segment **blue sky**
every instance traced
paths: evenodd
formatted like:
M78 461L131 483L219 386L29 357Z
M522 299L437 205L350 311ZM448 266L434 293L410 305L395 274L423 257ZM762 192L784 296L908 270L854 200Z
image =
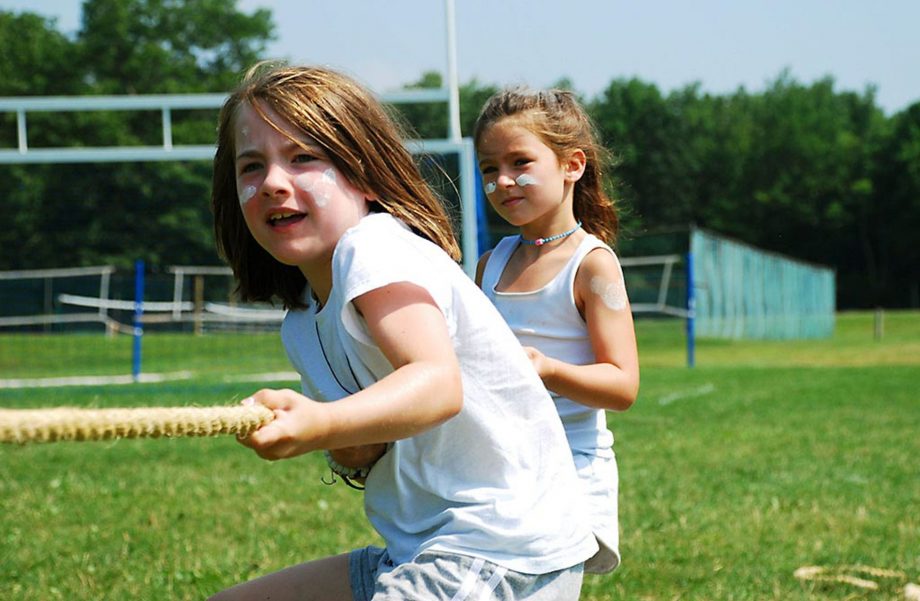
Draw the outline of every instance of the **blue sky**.
M458 72L462 83L474 78L482 84L526 84L543 87L568 76L576 90L592 97L602 91L613 79L635 77L657 85L664 93L698 81L703 90L717 94L730 93L740 87L756 93L786 69L800 82L809 83L828 75L836 80L836 89L861 92L869 85L875 85L877 104L890 114L920 100L920 0L647 0L642 2L622 0L455 0ZM272 57L329 65L347 72L381 93L417 79L426 70L446 71L445 4L440 0L239 0L238 6L247 13L257 7L272 8L280 39L269 48ZM58 28L68 34L79 29L80 0L0 0L0 10L29 10L58 19Z

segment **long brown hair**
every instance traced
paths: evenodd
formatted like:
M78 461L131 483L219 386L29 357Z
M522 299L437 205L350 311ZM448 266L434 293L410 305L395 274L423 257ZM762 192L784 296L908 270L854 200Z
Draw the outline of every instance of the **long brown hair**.
M266 301L280 298L286 308L304 307L302 296L306 281L298 268L280 263L259 245L248 230L239 206L236 184L234 124L241 105L250 106L281 133L291 136L281 124L273 123L262 108L269 108L303 134L315 140L351 184L375 198L371 210L384 211L404 221L415 233L439 245L456 261L461 255L449 218L440 199L426 182L410 152L404 146L404 129L395 117L361 85L341 73L321 67L300 67L261 63L251 69L225 102L219 115L218 142L214 163L211 203L218 250L231 266L238 281L238 292L243 300Z
M585 111L571 92L555 89L535 91L520 87L499 91L487 101L480 113L474 127L474 143L478 146L482 136L489 127L506 118L514 118L516 123L526 128L541 139L556 155L559 160L563 160L574 150L582 150L586 157L586 167L583 176L574 184L573 210L575 218L582 223L584 229L609 244L615 243L619 227L619 220L613 200L604 191L604 166L610 156L607 150L599 144L594 125Z

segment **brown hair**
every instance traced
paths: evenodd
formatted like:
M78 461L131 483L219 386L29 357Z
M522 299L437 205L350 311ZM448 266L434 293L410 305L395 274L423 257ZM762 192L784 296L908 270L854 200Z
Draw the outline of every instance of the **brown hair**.
M272 123L262 106L269 108L323 148L333 165L357 188L373 196L375 202L371 210L385 211L402 220L417 234L439 245L456 261L461 255L450 222L441 200L427 184L410 152L404 146L404 130L396 118L359 83L335 71L317 67L297 67L260 63L251 69L225 102L219 116L217 151L214 160L211 202L218 250L231 266L238 283L238 291L242 300L265 301L280 298L286 308L304 307L302 295L307 280L297 267L285 265L276 260L256 242L246 226L239 204L236 186L234 123L241 105L250 106L280 132L291 136L280 124Z
M609 244L615 243L619 225L618 215L613 202L604 191L603 170L609 153L597 142L598 138L592 121L571 92L556 89L533 91L526 88L510 88L497 93L488 100L479 115L474 127L474 142L478 146L482 136L488 128L503 119L513 117L521 125L540 138L555 154L559 160L563 160L574 150L582 150L586 157L586 167L583 176L575 183L573 203L574 218L581 221L584 229Z

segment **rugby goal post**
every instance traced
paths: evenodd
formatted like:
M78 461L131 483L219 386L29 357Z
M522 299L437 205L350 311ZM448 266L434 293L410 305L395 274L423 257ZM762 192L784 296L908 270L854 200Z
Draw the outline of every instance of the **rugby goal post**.
M685 320L686 358L687 366L692 368L695 364L694 284L691 254L671 254L630 257L619 257L631 300L630 304L633 315L661 315Z

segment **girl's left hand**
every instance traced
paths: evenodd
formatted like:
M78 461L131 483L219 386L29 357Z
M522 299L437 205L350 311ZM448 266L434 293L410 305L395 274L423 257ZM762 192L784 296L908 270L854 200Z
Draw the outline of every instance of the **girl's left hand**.
M327 432L327 417L323 404L312 400L292 390L286 389L278 390L262 389L242 403L260 403L273 410L275 419L244 438L238 438L240 443L252 449L261 457L268 460L275 460L292 457L322 448L321 441Z

